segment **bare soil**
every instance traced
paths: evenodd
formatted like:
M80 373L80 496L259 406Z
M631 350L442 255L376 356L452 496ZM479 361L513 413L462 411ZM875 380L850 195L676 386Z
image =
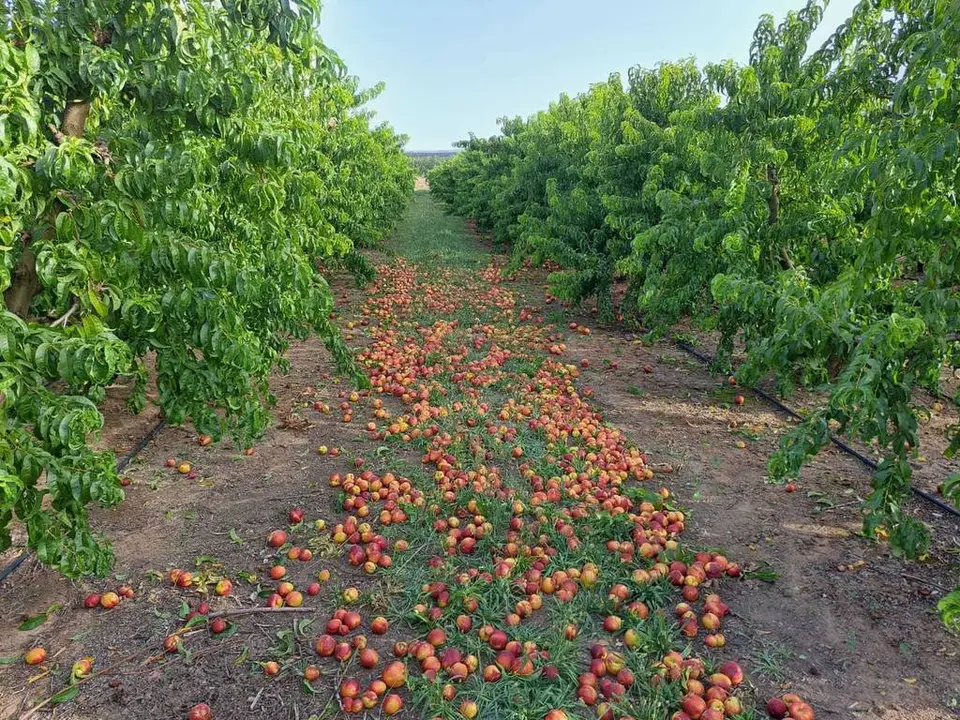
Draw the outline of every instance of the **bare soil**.
M673 488L694 515L688 537L696 544L718 548L755 567L771 568L778 576L773 583L749 580L728 591L737 618L727 646L747 661L762 697L782 687L801 688L821 716L847 718L886 718L955 717L960 695L960 643L940 626L935 607L937 599L957 582L958 527L955 519L915 503L910 510L934 528L934 550L926 563L907 563L891 556L887 547L862 539L858 499L868 492L869 474L860 463L830 447L803 471L796 493L767 482L765 463L791 422L748 391L743 407L729 402L733 394L692 358L667 343L643 345L616 332L594 331L589 337L576 336L567 343L571 359L587 359L591 367L582 374L609 420L643 442L651 456L673 468ZM604 359L619 363L617 371L602 371Z

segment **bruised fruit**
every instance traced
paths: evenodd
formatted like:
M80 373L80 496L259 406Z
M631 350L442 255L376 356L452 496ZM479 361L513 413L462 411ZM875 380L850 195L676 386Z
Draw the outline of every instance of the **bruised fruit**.
M382 674L382 678L387 687L393 689L399 688L405 684L407 679L407 669L405 663L398 661L393 661L385 667Z
M488 665L483 670L482 675L484 682L496 682L500 680L502 676L500 668L495 665Z
M211 709L209 705L205 703L200 703L193 706L189 711L188 716L188 720L212 720L213 717Z
M337 643L335 639L330 635L321 635L316 640L314 648L316 654L322 657L329 657L333 656Z
M707 705L704 699L698 695L692 694L688 694L683 699L681 705L683 709L690 717L695 719L700 718L707 708Z
M724 713L726 716L733 717L737 716L743 713L743 707L740 699L734 696L731 696L724 700Z
M87 677L91 673L93 666L94 658L90 657L85 657L73 663L71 671L71 675L75 678L79 679Z
M360 651L357 659L362 668L370 669L375 668L379 661L379 657L377 653L374 649L367 647Z
M792 720L815 720L814 712L810 705L802 701L797 701L789 704L789 714Z
M598 699L598 692L596 688L590 685L581 685L578 689L577 694L580 699L585 705L590 706L595 705Z
M427 635L427 642L434 647L439 647L446 643L446 634L442 628L432 628Z
M398 695L394 694L390 694L385 697L382 706L384 715L390 716L399 712L403 706L402 698Z
M786 717L788 710L786 703L781 698L772 698L767 703L767 712L771 717L779 720Z
M37 665L44 662L47 657L47 653L45 649L41 647L37 647L27 651L24 656L24 662L28 665Z
M722 664L719 669L719 672L727 676L734 687L743 683L744 675L742 670L738 663L731 661Z

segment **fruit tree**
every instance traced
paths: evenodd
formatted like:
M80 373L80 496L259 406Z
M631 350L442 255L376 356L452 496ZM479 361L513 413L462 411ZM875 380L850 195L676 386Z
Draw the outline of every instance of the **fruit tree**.
M0 394L4 428L0 441L0 550L10 545L9 526L14 515L24 524L39 559L69 573L105 570L110 556L89 530L85 511L88 503L113 504L122 498L111 454L91 450L90 441L103 422L98 407L108 385L123 376L135 385L130 404L144 406L148 362L154 366L159 405L170 423L193 422L199 432L248 444L268 423L268 372L281 364L288 340L318 332L344 368L350 359L329 319L333 299L318 266L338 261L357 266L353 243L368 244L383 236L404 208L414 175L403 153L403 139L386 126L374 127L363 106L377 90L364 92L318 35L318 0L192 0L143 3L130 0L10 0L0 4L0 243L3 253L0 276L5 302L0 333Z

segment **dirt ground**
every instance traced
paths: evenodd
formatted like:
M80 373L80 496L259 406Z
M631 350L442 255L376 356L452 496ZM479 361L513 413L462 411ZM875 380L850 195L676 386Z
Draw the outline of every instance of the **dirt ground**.
M823 718L960 718L960 640L945 633L934 612L937 599L958 580L960 531L955 520L917 504L911 509L934 528L934 551L925 563L906 563L859 537L858 498L868 491L869 477L861 465L830 448L806 469L794 494L766 481L766 460L790 422L747 391L744 406L732 405L730 389L670 343L642 344L628 334L594 327L589 335L569 335L567 362L589 361L580 381L594 389L596 405L654 460L655 467L670 474L672 488L693 515L687 542L722 551L753 569L768 569L777 575L773 582L752 579L726 586L725 598L736 614L726 630L729 650L743 659L759 698L790 688L800 690ZM360 455L379 451L360 426L314 411L315 401L337 406L344 383L335 381L325 349L314 339L290 348L291 372L274 377L278 423L248 458L226 444L200 448L192 431L165 428L126 471L133 481L120 507L93 511L93 524L115 544L117 574L111 579L71 583L29 561L0 586L0 657L18 656L39 643L58 656L53 670L45 675L18 662L0 666L0 718L26 717L35 703L62 688L74 659L92 654L97 672L117 665L122 671L88 681L74 700L33 716L91 720L124 715L139 718L178 718L201 699L232 710L230 718L298 718L338 716L330 682L321 682L312 697L276 689L252 690L244 658L260 656L280 643L293 643L293 654L309 655L316 632L298 626L291 638L291 616L255 617L238 633L195 652L188 663L163 658L159 648L165 635L178 625L177 614L185 595L165 580L166 571L177 566L215 578L219 571L265 572L264 538L271 529L285 526L288 508L302 506L310 519L335 513L337 499L325 480ZM291 568L303 582L325 567L334 567L337 586L323 588L317 613L297 617L326 622L344 585L373 588L360 572L318 546L313 561ZM135 419L122 408L120 387L109 404L105 444L124 451L156 423L155 409ZM85 593L129 583L137 595L110 612L80 608ZM534 305L543 305L543 273L532 273L515 286ZM21 619L58 604L63 607L35 630L17 631ZM346 319L357 307L359 294L345 282L336 285ZM198 476L190 480L165 466L167 458L191 460ZM340 457L317 455L319 445L344 449ZM213 610L232 607L230 598L212 598ZM347 329L348 342L359 344L359 333ZM376 611L375 594L364 606ZM575 315L569 319L589 324L589 318Z
M593 387L609 421L642 439L654 459L672 466L676 490L694 515L691 534L695 543L719 548L752 565L771 568L778 576L775 582L748 581L733 589L731 599L739 622L730 645L741 657L750 658L754 677L771 689L785 676L808 694L818 713L843 718L951 717L945 709L960 703L960 644L940 627L934 608L939 595L957 582L958 527L955 520L916 504L911 509L934 528L935 548L928 563L904 563L890 556L886 548L861 539L857 496L867 492L869 477L863 466L830 447L805 470L794 494L766 481L766 460L790 422L748 391L743 406L732 405L731 394L696 361L668 344L641 345L617 333L594 332L587 338L579 336L567 343L572 357L588 359L592 368L602 368L604 359L619 363L617 373L586 370L583 380Z

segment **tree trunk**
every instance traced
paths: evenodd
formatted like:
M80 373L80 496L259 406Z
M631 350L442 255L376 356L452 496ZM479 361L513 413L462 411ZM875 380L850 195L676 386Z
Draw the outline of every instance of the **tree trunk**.
M83 137L86 120L90 110L91 104L89 101L72 101L67 104L62 120L61 129L64 135L70 137L79 138Z
M780 186L776 166L772 164L767 164L767 179L771 186L771 192L768 201L768 224L773 225L777 224L779 220L780 208Z
M4 294L4 300L7 310L21 317L27 317L33 299L40 288L40 283L36 268L36 258L29 244L31 235L23 234L24 248L19 261L11 277L11 284ZM83 137L86 122L91 106L90 101L71 101L64 110L61 126L61 137L54 138L61 143L64 136L79 138ZM60 209L56 208L50 213L51 227Z
M4 294L4 299L7 310L21 317L26 317L33 298L40 288L39 278L36 271L35 258L31 248L25 245L19 261L11 277L11 284Z
M771 191L768 200L768 225L771 226L778 224L780 215L780 185L776 165L772 164L767 164L767 179L771 187ZM794 268L794 264L787 248L781 247L779 253L781 266L785 270Z

